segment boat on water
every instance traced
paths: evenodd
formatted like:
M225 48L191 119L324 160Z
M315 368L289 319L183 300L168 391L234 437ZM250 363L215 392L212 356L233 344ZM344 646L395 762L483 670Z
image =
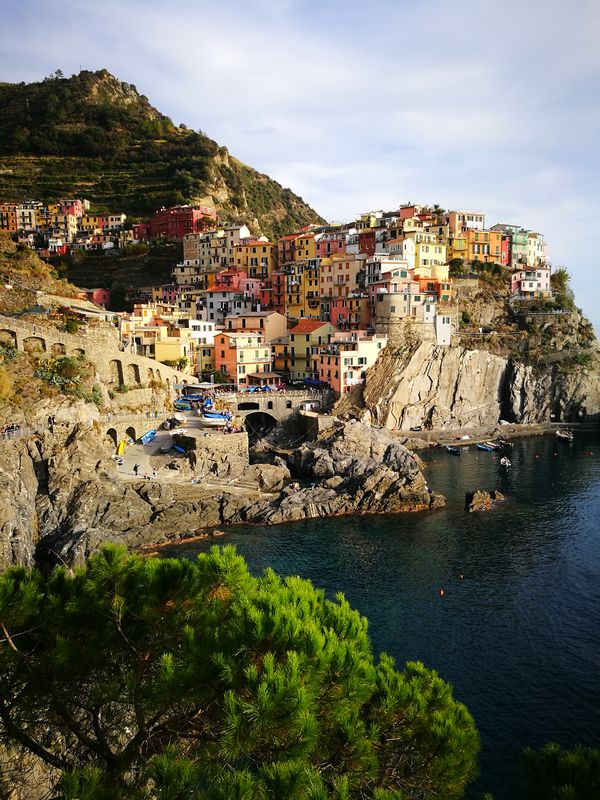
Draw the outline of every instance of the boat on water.
M557 430L555 433L556 438L562 439L566 441L572 442L574 438L573 432L569 430Z
M462 453L461 448L448 445L446 447L447 452L451 454L452 455L461 457Z
M490 446L488 443L477 443L475 448L488 452L493 452L495 448Z
M500 464L505 467L511 467L511 461L505 456L503 456L500 460Z
M500 450L502 446L501 444L493 441L487 441L483 443L492 450Z

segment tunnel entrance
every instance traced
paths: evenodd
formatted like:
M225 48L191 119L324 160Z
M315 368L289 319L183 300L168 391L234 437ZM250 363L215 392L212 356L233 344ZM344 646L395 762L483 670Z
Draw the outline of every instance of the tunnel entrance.
M252 445L259 439L266 435L276 427L278 421L272 415L264 412L252 412L245 417L245 425L248 435L249 443Z

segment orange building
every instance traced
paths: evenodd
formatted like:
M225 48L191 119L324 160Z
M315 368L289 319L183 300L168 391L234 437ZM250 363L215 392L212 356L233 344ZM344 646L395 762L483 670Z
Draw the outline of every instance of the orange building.
M251 240L234 246L234 263L237 268L243 270L251 278L257 278L264 280L270 279L277 265L277 246L269 241Z
M478 261L486 263L502 263L502 231L466 229L465 234L467 241L467 261Z
M18 231L17 208L17 204L8 202L2 202L0 205L0 231L5 231L10 233L14 233Z
M278 377L271 372L271 347L265 343L263 335L257 332L245 331L236 332L228 331L215 335L214 354L215 369L227 377L228 381L239 386L270 384L278 382Z

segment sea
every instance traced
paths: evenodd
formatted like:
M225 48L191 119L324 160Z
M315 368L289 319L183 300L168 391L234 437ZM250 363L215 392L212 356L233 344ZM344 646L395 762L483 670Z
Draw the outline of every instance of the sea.
M455 697L467 704L481 733L480 776L466 796L474 800L487 790L497 800L516 797L522 749L554 741L568 747L577 744L600 746L600 434L580 432L571 444L549 435L516 440L507 452L512 467L500 466L499 456L469 447L459 459L438 448L422 452L429 487L447 497L447 507L434 512L384 516L328 518L274 527L260 526L229 528L219 544L234 543L256 575L269 566L281 574L299 574L332 595L342 590L353 606L367 617L374 651L391 653L399 666L408 660L419 660L453 684ZM465 513L465 493L476 488L501 490L507 499L488 512ZM213 544L204 541L163 549L163 555L191 558Z

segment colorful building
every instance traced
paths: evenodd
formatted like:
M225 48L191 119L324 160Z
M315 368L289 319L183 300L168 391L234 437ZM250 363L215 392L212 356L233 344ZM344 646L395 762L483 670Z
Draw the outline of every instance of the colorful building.
M471 262L476 261L487 263L492 263L501 264L502 256L502 232L493 230L480 230L470 229L466 231L467 245L467 260Z
M290 380L300 380L306 377L317 377L316 357L313 350L328 343L331 335L336 331L331 323L318 320L303 319L288 332L288 341L290 365Z
M234 246L234 263L236 268L244 270L250 278L256 278L262 280L270 279L277 266L277 246L267 240L251 240L242 242Z
M257 332L242 331L238 332L224 331L216 335L214 353L215 369L223 374L229 381L239 387L255 384L272 384L278 382L277 377L271 372L271 346L266 344L262 335Z
M523 268L515 270L512 274L511 279L511 286L512 294L521 297L526 298L547 297L551 295L550 274L550 268L546 266L539 266L535 268Z
M167 208L163 208L156 212L147 223L136 226L135 231L135 238L139 240L143 239L168 238L182 239L187 234L204 231L218 223L219 219L216 209L206 206L195 206L184 205Z
M367 333L366 331L358 331L351 333L334 333L326 346L317 349L317 361L318 377L322 382L327 383L338 396L342 396L356 386L364 383L366 370L374 365L380 353L385 347L387 343L387 336Z
M263 336L265 342L270 344L273 340L281 338L287 335L287 321L284 315L274 311L259 311L255 312L249 312L236 316L229 316L225 318L225 329L235 331L251 331L259 333Z

